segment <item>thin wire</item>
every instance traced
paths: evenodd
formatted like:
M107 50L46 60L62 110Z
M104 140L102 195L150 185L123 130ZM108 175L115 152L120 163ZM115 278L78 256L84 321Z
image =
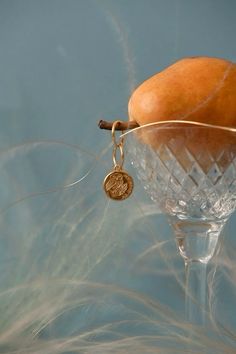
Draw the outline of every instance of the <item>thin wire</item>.
M192 125L200 127L212 128L217 130L217 129L225 131L233 132L235 133L236 132L236 128L209 124L205 123L202 123L194 121L176 120L167 120L165 121L160 121L153 123L149 123L130 130L120 135L122 136L119 137L125 137L132 133L149 127L153 127L157 126L163 129L173 129L175 128L172 124L179 124L179 123L187 125ZM166 124L170 124L171 123L171 126L165 126ZM191 127L185 127L188 128L193 128ZM160 127L163 125L165 127Z
M55 144L53 143L59 144L66 145L64 146L72 147L75 149L88 153L94 157L95 157L95 162L85 174L79 179L73 182L66 185L47 190L46 191L36 192L23 197L11 203L4 208L0 209L0 216L7 212L9 209L18 204L26 200L34 197L48 194L58 192L58 191L67 189L75 186L81 182L89 176L96 166L96 165L105 154L111 146L111 144L110 144L104 149L103 149L99 155L96 155L92 153L82 149L76 145L57 141L53 141L45 140L46 141L30 142L29 142L22 144L17 145L10 149L5 150L5 151L0 153L0 155L9 152L10 150L31 144L39 144L46 143L44 142Z

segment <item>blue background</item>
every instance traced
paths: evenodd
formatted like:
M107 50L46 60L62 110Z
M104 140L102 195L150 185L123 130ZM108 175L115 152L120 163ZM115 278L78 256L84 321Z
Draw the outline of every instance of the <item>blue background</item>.
M177 254L173 237L165 219L152 204L137 181L133 196L123 204L108 202L101 188L103 177L111 166L110 134L97 128L98 119L127 119L127 103L132 90L145 79L182 57L189 56L216 56L235 61L236 4L233 0L41 0L0 0L0 204L1 210L0 239L1 295L0 299L1 313L0 339L1 351L8 353L13 348L23 349L29 346L34 354L47 342L44 353L111 353L154 352L159 348L161 353L177 353L177 346L183 346L186 328L184 324L184 275L183 262ZM219 253L210 267L217 265L217 281L210 271L209 282L214 294L213 314L232 334L235 327L235 288L234 283L235 217L232 217L224 232ZM235 347L235 339L222 333L214 340L206 342L204 335L201 344L193 344L196 352L222 353ZM64 340L74 338L79 341L59 349L52 340ZM74 186L63 188L83 177L89 171L89 175ZM124 347L117 346L117 339L124 340ZM111 331L99 328L105 324L112 327ZM99 347L108 342L109 347ZM141 341L147 335L146 342Z

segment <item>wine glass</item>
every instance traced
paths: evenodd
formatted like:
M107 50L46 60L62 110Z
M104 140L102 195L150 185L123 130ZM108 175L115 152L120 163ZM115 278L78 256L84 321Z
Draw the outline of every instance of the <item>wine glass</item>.
M134 129L124 134L126 141L126 148L132 164L136 170L137 176L152 199L167 216L170 224L174 231L178 250L184 260L186 271L186 319L193 324L205 325L207 309L206 272L207 264L214 254L219 236L226 222L236 208L236 129L193 122L179 121L164 121L150 124Z

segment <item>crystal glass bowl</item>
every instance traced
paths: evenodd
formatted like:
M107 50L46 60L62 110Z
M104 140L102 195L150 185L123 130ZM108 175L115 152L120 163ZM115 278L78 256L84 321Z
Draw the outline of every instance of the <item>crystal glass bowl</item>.
M166 121L153 124L149 124L132 130L124 134L129 158L136 171L138 178L151 198L167 217L174 230L178 249L185 262L189 286L194 278L192 287L199 290L199 296L195 294L203 308L205 303L204 296L205 268L195 264L202 264L206 265L213 255L216 247L219 236L226 222L236 207L236 129L183 121ZM194 315L189 315L190 319L195 321L192 317L199 317L197 308L193 311L193 303L190 312L194 312ZM199 286L195 286L197 281Z

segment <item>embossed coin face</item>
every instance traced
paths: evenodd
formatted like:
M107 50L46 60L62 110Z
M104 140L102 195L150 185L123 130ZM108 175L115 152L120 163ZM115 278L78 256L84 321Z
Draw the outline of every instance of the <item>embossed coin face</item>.
M103 183L104 189L108 197L114 200L123 200L127 198L131 195L133 188L133 180L131 176L126 172L122 170L118 171L114 170L106 176Z

